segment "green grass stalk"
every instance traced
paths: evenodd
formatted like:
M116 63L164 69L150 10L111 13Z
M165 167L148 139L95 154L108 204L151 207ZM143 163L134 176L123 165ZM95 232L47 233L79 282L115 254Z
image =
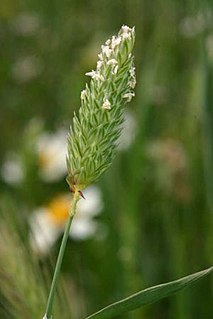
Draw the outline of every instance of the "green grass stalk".
M76 207L80 195L78 191L76 190L73 197L72 204L70 211L69 218L67 222L63 237L58 256L54 273L51 286L49 295L47 303L46 312L44 318L45 319L50 319L52 316L52 310L54 299L57 283L57 282L61 268L61 266L66 246L68 238L70 231L71 224L74 216L75 215Z

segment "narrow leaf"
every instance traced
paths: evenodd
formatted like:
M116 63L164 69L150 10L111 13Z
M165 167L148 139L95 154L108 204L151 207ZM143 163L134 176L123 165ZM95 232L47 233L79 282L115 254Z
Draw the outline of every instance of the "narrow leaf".
M174 281L148 288L130 296L124 299L114 303L110 305L87 317L86 319L99 319L112 318L116 316L136 309L142 306L152 303L156 302L161 299L171 295L177 292L182 289L190 286L196 281L205 276L209 274L213 271L213 266L207 269L187 276Z

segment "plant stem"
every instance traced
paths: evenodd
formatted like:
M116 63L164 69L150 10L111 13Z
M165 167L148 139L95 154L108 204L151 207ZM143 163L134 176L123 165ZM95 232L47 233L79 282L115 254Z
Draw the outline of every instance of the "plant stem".
M53 277L49 295L47 303L46 312L46 313L43 319L51 319L52 315L52 309L54 298L56 287L57 282L59 275L64 254L69 234L72 221L75 214L76 206L79 199L79 193L77 190L74 194L70 211L69 218L66 225L64 233L59 252L57 260Z

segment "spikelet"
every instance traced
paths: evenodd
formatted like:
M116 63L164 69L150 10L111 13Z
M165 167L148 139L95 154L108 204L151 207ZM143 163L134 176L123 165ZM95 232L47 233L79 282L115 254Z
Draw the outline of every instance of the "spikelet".
M126 102L130 102L133 96L135 95L133 90L136 84L135 71L132 52L135 38L135 30L126 26L122 26L117 36L114 36L101 46L101 52L98 56L97 69L85 74L91 77L91 81L81 93L81 105L78 115L74 114L73 122L68 137L68 149L67 162L68 174L67 181L72 192L76 190L80 191L99 178L102 173L109 167L115 154L117 141L120 135L123 118L123 113Z

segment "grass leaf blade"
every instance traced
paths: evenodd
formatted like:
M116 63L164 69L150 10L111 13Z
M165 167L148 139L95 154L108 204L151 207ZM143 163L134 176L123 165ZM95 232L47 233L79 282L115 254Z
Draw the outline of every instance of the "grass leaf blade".
M162 284L148 288L110 305L87 317L86 319L101 319L112 318L116 316L136 309L145 305L150 304L156 302L161 299L169 296L185 288L191 286L195 282L205 276L209 274L213 271L213 267L204 270L187 276L174 281Z

